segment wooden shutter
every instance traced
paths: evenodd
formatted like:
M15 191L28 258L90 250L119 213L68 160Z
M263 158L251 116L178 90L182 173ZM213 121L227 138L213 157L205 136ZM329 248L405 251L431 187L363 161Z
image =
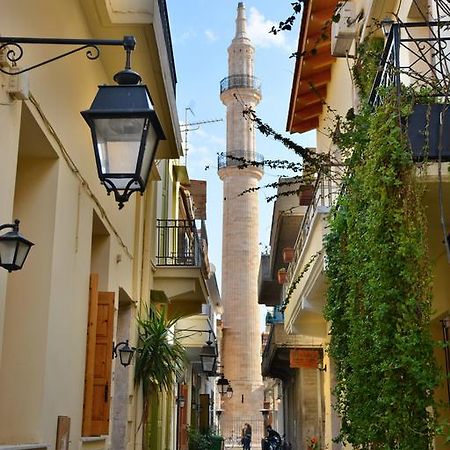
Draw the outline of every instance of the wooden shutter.
M182 408L180 408L180 418L179 431L180 435L179 442L179 450L188 450L188 437L187 428L188 406L188 396L189 392L188 385L184 384L181 387L181 394L185 400L185 406Z
M98 275L92 274L90 285L90 297L87 340L85 386L83 420L83 436L106 435L109 431L109 419L112 357L114 311L114 292L98 292Z

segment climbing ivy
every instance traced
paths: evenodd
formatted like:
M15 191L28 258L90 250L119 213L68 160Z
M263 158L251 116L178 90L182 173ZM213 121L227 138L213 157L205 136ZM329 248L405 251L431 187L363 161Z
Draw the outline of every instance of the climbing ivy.
M408 104L401 108L386 95L383 105L372 111L368 107L347 121L338 138L338 144L350 155L346 162L348 168L341 195L330 217L329 232L325 239L329 285L325 316L331 324L331 339L328 352L336 364L336 408L343 421L338 441L351 443L355 449L372 450L430 450L436 422L430 408L434 406L433 391L437 383L437 371L433 357L433 344L429 330L431 303L431 275L427 255L426 226L422 198L422 189L417 177L403 125L411 110Z

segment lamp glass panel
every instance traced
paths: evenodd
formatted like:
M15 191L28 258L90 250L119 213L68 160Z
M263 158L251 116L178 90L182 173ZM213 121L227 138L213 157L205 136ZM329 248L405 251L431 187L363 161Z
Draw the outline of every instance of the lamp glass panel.
M121 364L126 367L126 366L130 365L133 357L133 350L128 347L126 347L119 350L119 356Z
M97 149L100 161L100 169L103 174L132 174L136 173L141 141L146 120L145 118L96 118L94 122L97 140Z
M203 372L209 373L214 372L215 368L216 358L214 355L209 356L205 355L201 355L201 360L202 368Z
M159 139L159 138L150 119L146 119L145 129L148 128L145 146L140 173L140 175L143 180L146 180L150 171L153 159Z
M0 240L0 263L3 264L11 264L15 261L14 260L16 249L16 244L17 242L13 240L8 240L4 239L6 240Z
M15 263L19 268L21 268L30 250L31 246L27 243L18 240L17 245L17 251Z

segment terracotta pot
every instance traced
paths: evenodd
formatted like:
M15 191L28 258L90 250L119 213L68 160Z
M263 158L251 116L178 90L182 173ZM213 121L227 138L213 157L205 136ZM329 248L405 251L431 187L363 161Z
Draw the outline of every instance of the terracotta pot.
M287 247L282 250L283 261L285 263L289 263L293 261L294 255L294 249L291 247Z
M286 269L279 269L277 273L277 277L278 281L279 284L283 284L287 282L287 274Z
M313 184L308 186L304 186L299 193L299 205L302 206L307 206L312 202L314 195L314 188Z

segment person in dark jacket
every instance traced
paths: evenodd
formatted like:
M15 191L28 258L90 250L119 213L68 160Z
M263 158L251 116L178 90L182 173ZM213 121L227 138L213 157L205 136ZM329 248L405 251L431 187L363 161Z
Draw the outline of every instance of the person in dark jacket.
M242 431L242 437L241 441L243 446L243 450L250 450L251 442L252 429L250 425L251 424L245 423L243 428Z

